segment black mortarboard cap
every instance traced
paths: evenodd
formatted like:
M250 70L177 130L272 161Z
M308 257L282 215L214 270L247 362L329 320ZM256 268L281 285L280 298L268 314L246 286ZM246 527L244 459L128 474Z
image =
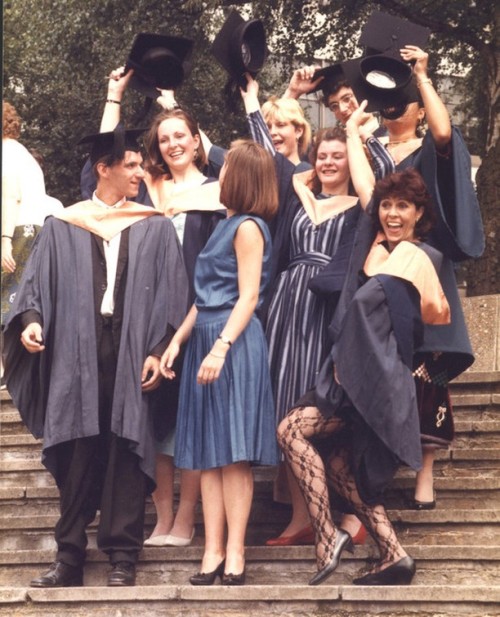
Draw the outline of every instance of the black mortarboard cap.
M159 95L157 88L174 90L180 86L190 69L190 59L194 42L186 38L147 33L139 33L134 40L127 62L125 72L133 67L134 73L129 85L149 98L156 99Z
M410 65L393 57L381 54L348 60L342 63L343 72L356 97L359 102L365 99L369 102L365 111L371 112L407 104L418 100L418 92L412 80L412 70Z
M124 126L119 124L114 131L88 135L82 138L77 145L89 145L90 151L90 159L92 166L100 159L107 156L112 156L113 161L117 161L123 159L125 151L131 151L138 152L140 149L140 145L137 140L146 129L142 128L125 130Z
M323 77L322 81L318 85L312 92L322 90L323 94L325 97L335 90L337 84L341 81L348 81L343 71L341 63L338 63L316 70L312 77L311 81L314 81L321 77Z
M258 19L245 21L236 10L232 10L223 25L212 44L211 51L215 57L232 78L240 87L245 88L247 83L243 73L249 72L254 78L262 67L268 54L265 31L262 21Z
M413 23L401 18L390 15L380 11L374 11L370 16L363 28L359 41L359 45L365 48L365 55L381 54L388 55L400 59L400 49L407 45L414 45L424 49L431 31L427 28Z

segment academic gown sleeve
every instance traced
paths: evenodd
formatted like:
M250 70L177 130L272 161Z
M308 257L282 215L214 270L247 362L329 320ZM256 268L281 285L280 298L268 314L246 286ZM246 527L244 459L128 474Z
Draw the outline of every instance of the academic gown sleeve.
M272 240L272 248L270 284L264 298L263 303L258 312L259 318L265 323L267 313L279 274L288 267L290 256L291 228L294 217L301 206L293 187L293 177L295 166L280 153L276 153L274 158L278 183L278 192L279 204L277 214L269 224Z
M472 182L470 155L460 132L456 127L452 127L452 134L449 156L443 156L438 153L431 132L426 133L420 150L397 165L397 171L412 166L420 172L433 199L438 221L428 241L445 255L455 262L481 256L485 247L485 239L480 209L475 189Z

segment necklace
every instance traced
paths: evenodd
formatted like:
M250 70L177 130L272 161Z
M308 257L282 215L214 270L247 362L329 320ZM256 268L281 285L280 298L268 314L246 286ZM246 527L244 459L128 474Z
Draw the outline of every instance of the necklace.
M402 139L404 140L389 141L387 142L386 147L395 146L413 141L414 141L420 138L417 137L410 137L412 138Z

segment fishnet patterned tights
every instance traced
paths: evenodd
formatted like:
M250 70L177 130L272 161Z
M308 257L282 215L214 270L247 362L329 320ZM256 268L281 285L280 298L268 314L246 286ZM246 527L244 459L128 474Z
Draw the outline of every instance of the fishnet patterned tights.
M278 427L278 441L303 493L315 533L316 558L318 570L322 568L332 559L337 529L332 521L327 483L327 474L322 458L309 440L313 436L325 436L340 430L344 425L343 421L335 417L325 419L316 407L301 407L291 411ZM339 494L351 504L356 514L366 527L374 539L380 552L381 561L375 569L378 570L400 559L406 555L387 516L384 506L380 505L372 506L365 504L360 497L350 469L347 449L342 447L333 453L328 465L328 479Z

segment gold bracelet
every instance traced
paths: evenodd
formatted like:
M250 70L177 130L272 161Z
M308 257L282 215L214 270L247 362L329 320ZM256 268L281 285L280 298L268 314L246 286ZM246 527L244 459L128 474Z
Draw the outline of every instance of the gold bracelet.
M425 79L422 80L418 81L417 82L417 87L420 88L420 86L424 84L429 83L432 85L432 80L429 78Z
M214 354L213 352L209 352L209 355L213 355L212 356L217 358L220 359L225 359L225 356Z

